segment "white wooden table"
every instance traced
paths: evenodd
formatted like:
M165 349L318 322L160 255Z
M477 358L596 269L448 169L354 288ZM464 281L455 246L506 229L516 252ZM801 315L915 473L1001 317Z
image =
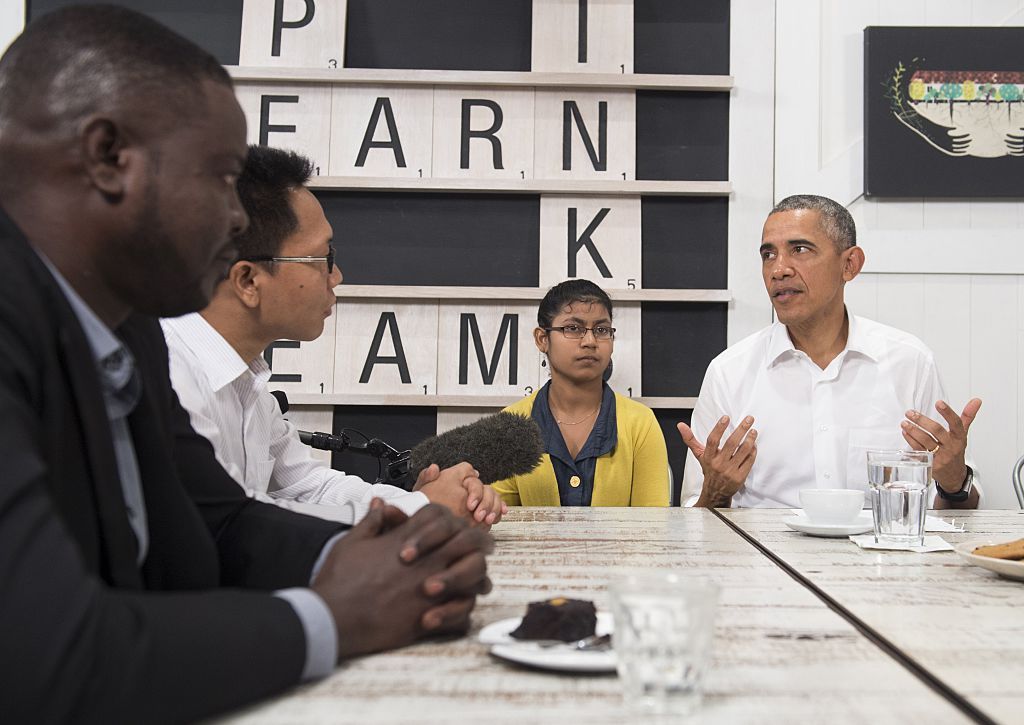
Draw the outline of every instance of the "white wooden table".
M344 664L329 678L237 715L233 721L250 723L424 722L551 723L631 723L638 719L623 707L617 676L561 674L529 670L492 658L474 636L483 625L522 614L528 602L558 595L593 599L601 609L607 606L606 583L630 568L678 568L714 578L722 587L711 667L706 680L705 703L695 722L801 722L808 723L965 722L964 715L859 632L710 511L691 509L535 509L515 509L494 531L497 547L488 564L495 590L477 604L469 637L445 642L429 642Z
M790 510L743 509L722 511L728 519L861 621L958 693L985 714L1002 723L1024 722L1024 583L1003 579L984 569L967 565L953 552L920 553L862 550L847 539L826 539L807 536L790 530L781 522ZM1024 511L975 511L929 512L965 525L966 532L939 534L951 544L991 537L998 541L1024 537Z

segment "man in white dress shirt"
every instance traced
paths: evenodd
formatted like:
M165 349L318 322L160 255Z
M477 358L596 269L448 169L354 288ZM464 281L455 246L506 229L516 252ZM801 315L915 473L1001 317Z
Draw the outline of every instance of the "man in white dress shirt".
M357 477L333 469L314 459L266 387L271 372L261 353L276 339L309 341L319 337L335 303L334 287L342 281L341 271L334 263L333 232L316 197L305 187L313 167L310 161L294 153L253 145L238 184L239 196L250 218L249 228L237 238L239 258L219 284L210 305L201 312L162 321L169 350L172 383L196 431L210 440L219 461L233 478L256 498L324 518L350 523L363 519L373 498L381 498L410 515L429 502L440 503L474 523L486 526L499 521L505 507L491 487L483 485L469 466L464 465L439 471L435 464L421 473L413 492L382 484L370 484Z
M727 349L712 361L706 374L690 426L680 422L679 429L688 450L681 501L688 506L799 507L798 492L804 488L866 488L866 450L909 448L934 452L935 508L977 508L980 499L974 472L965 462L968 430L982 403L972 398L959 415L947 404L931 351L915 336L846 312L843 287L860 273L865 260L851 215L842 205L821 196L801 195L786 198L774 208L764 224L760 249L764 281L778 321ZM935 409L945 425L927 416Z

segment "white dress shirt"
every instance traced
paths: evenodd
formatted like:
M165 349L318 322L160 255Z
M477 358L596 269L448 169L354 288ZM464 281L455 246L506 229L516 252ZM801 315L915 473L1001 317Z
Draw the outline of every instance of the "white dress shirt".
M730 426L723 440L745 416L752 415L758 435L756 460L744 486L731 498L733 507L799 507L798 490L805 488L842 488L867 490L866 451L870 449L908 449L900 427L907 411L914 409L936 420L935 402L946 397L930 350L918 339L908 333L850 314L847 346L823 371L804 353L795 349L785 326L777 322L723 351L709 365L690 426L702 443L722 415L730 416ZM702 468L691 451L687 454L681 500L690 507L698 500L703 482Z
M247 364L227 341L197 312L177 318L161 320L169 350L171 380L183 406L189 413L193 427L212 443L217 458L231 476L255 498L304 513L352 524L365 516L373 497L382 498L410 515L429 502L425 495L382 484L370 484L358 477L334 470L313 458L308 447L299 440L296 428L284 418L276 400L266 388L271 372L261 355Z

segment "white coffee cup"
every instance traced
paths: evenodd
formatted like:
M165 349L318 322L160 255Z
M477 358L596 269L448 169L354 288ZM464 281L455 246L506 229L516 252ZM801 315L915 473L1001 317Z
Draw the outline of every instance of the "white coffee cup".
M855 521L864 506L865 499L863 491L843 489L804 489L799 491L799 499L802 507L808 519L814 523L825 524L847 524Z

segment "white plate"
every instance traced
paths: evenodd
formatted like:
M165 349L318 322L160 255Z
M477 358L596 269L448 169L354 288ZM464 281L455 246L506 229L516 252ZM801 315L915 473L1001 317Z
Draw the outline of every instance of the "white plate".
M825 537L845 537L863 533L873 529L873 523L870 512L862 512L855 521L849 524L826 524L814 523L805 516L795 516L787 517L781 520L790 528L809 535Z
M968 563L987 569L1007 578L1024 581L1024 561L1006 560L972 554L973 550L980 546L998 544L1003 542L992 540L977 540L968 542L961 542L954 547L957 554Z
M486 626L479 632L478 639L483 644L492 645L490 651L492 655L520 664L544 669L575 672L613 672L616 668L616 658L613 650L575 650L567 646L556 645L543 648L535 642L513 639L509 634L520 625L521 618L517 617L495 622ZM601 635L611 633L613 628L612 615L607 612L597 612L596 634Z

